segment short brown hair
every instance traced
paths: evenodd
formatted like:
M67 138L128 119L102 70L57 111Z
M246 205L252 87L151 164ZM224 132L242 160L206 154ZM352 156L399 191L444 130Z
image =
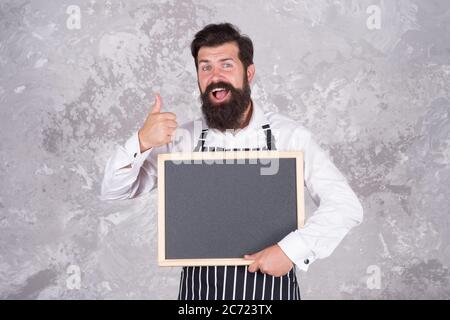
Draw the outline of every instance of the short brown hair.
M239 58L243 65L245 71L249 65L253 64L253 44L251 40L248 36L241 34L239 29L235 26L229 23L222 23L220 24L210 24L206 26L196 34L191 44L191 53L194 58L197 71L198 69L198 60L197 62L198 53L201 47L215 47L230 42L236 42L239 49Z

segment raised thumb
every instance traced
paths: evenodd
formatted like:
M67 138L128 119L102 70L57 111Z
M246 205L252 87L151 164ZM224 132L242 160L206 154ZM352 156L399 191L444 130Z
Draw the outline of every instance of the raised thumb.
M160 95L157 93L155 96L155 102L152 107L151 113L159 113L161 109L162 100L161 99Z

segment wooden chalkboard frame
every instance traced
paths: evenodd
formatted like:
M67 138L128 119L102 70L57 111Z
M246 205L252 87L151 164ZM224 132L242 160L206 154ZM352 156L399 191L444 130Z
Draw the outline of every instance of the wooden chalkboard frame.
M225 152L219 151L217 152L202 152L168 153L158 155L158 251L158 262L159 266L190 266L227 265L250 265L253 261L240 258L230 258L198 259L194 258L190 259L166 259L165 242L166 240L165 233L165 161L189 161L228 160L259 159L294 158L296 161L296 179L297 201L297 227L300 228L304 226L305 215L304 208L304 183L303 160L303 152L297 151L227 151Z

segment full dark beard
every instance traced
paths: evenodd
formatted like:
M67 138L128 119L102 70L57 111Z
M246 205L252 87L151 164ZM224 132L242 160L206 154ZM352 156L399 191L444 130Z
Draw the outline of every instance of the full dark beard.
M208 127L217 129L223 132L229 129L236 129L240 127L243 116L250 102L251 90L246 76L245 75L243 89L238 89L227 83L223 82L214 83L209 85L201 96L202 106L202 111L207 123ZM226 102L215 104L210 100L209 94L214 88L224 88L230 91L229 93L230 97Z

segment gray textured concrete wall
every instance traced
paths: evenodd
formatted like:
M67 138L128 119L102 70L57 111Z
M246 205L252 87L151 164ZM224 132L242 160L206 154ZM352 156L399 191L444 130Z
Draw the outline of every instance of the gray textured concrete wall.
M449 244L450 180L450 2L446 0L379 0L189 1L65 1L1 1L0 9L0 298L176 298L180 269L158 267L156 263L156 196L154 192L134 200L106 203L98 200L99 190L105 163L115 146L122 143L142 124L153 101L152 91L160 91L167 109L176 112L181 121L200 115L194 65L188 49L193 34L207 23L229 21L236 24L254 40L257 77L253 89L254 98L266 110L277 110L292 117L311 130L349 180L365 207L365 223L351 231L331 257L315 262L307 273L299 273L303 298L361 299L450 298ZM315 208L307 201L308 213Z

